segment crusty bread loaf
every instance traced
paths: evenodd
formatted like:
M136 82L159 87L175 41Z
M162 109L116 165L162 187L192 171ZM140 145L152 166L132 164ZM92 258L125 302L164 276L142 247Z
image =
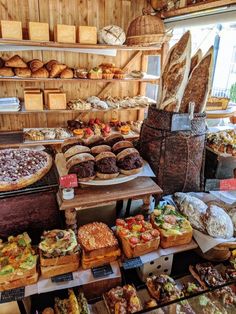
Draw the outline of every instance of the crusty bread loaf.
M178 111L180 104L188 79L190 69L191 55L191 36L188 30L182 37L177 44L173 46L168 55L161 78L160 87L160 91L159 95L158 102L159 109L164 109L172 103L177 102L177 106L174 111Z
M70 254L70 255L61 256L53 258L46 258L44 257L40 249L40 265L43 266L51 266L62 265L71 263L75 263L79 262L79 253Z
M79 262L71 262L73 263L62 264L64 265L46 266L42 266L40 267L42 276L44 278L50 278L58 275L65 274L65 273L77 271L79 267Z
M33 275L27 277L23 277L15 280L10 281L6 281L2 283L0 283L0 291L3 291L17 288L34 284L35 283L38 281L38 273L34 273Z
M198 49L196 53L195 53L191 59L191 63L189 75L191 74L193 70L200 61L202 58L202 50L200 49Z
M199 113L204 111L211 86L212 80L213 55L213 47L211 47L207 53L193 70L192 74L191 74L187 85L186 86L183 96L180 107L180 112L187 113L189 108L189 103L191 102L195 103L194 113L195 112Z

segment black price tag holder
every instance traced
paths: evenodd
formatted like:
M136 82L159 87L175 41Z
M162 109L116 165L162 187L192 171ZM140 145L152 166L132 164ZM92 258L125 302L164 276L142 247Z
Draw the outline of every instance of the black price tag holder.
M122 263L124 270L132 269L137 268L143 266L143 263L140 257L137 257L129 259L126 260Z
M105 277L109 275L113 274L113 272L112 268L110 264L108 264L98 267L96 267L91 269L93 276L95 279Z
M185 113L187 114L173 114L172 119L171 126L171 130L172 132L179 131L190 131L191 129L191 117L189 113Z
M52 277L51 278L51 282L54 283L60 283L64 282L71 281L75 278L73 278L73 273L69 272L71 273L67 273L65 274L59 275Z
M25 287L19 287L21 288L17 288L0 292L0 303L5 303L13 301L17 301L22 300L25 296Z

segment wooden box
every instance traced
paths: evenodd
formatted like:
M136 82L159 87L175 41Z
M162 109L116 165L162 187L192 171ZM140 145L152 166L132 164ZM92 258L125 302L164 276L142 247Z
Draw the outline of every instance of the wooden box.
M15 21L1 20L1 34L2 38L7 39L11 39L22 40L23 36L22 35L22 23L19 21Z
M43 90L44 98L44 105L47 106L48 104L48 94L51 93L59 93L61 92L60 89L45 89Z
M78 42L82 44L97 44L97 29L96 27L88 26L79 26L78 29L78 33L77 31L78 37Z
M73 25L69 25L57 24L54 29L54 41L62 43L76 43L76 27Z
M49 24L47 23L33 22L29 22L29 39L35 41L49 41Z
M66 100L66 94L64 93L49 93L48 96L48 108L51 110L65 110L67 105Z
M43 97L42 92L25 92L24 96L25 108L26 111L39 111L43 110Z

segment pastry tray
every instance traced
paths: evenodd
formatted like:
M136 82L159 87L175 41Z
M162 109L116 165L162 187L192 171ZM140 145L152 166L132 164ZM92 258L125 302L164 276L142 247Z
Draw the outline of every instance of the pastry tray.
M47 191L50 189L58 189L58 174L55 165L53 165L49 172L40 180L31 185L19 190L0 192L0 199L21 195L24 195L39 192Z
M55 143L63 143L66 138L60 139L54 138L56 139L48 139L33 141L35 140L25 140L24 138L24 143L27 144L38 143L42 144ZM24 134L29 131L33 130L42 131L40 130L50 129L55 130L60 128L24 128L23 131ZM66 132L71 136L67 137L69 138L73 137L72 133L66 128L61 128L67 131Z

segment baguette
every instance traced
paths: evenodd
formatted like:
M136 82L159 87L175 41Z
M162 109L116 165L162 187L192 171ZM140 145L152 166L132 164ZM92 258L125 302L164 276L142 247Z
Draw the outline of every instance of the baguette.
M40 266L42 277L46 279L46 278L50 278L55 276L67 273L77 271L79 267L79 262L77 261L78 262L73 262L61 265L49 266Z
M211 47L207 53L193 70L192 74L190 76L188 84L186 86L181 103L180 108L180 112L184 113L188 112L190 102L195 102L195 107L194 112L200 113L206 110L205 109L212 82L213 55L213 47Z
M192 72L194 68L195 68L202 58L202 50L200 49L198 49L196 53L195 53L191 59L191 63L189 75L189 77Z
M180 103L187 83L190 69L191 55L191 36L188 30L182 37L177 44L173 46L168 55L164 70L161 77L159 98L158 99L158 108L164 110L168 105L168 112L169 110L170 99L171 103L176 102L177 104L175 111L179 110Z
M2 291L14 289L25 286L34 284L35 283L38 281L38 273L35 272L35 273L30 276L19 278L11 281L7 281L0 283L0 291Z

